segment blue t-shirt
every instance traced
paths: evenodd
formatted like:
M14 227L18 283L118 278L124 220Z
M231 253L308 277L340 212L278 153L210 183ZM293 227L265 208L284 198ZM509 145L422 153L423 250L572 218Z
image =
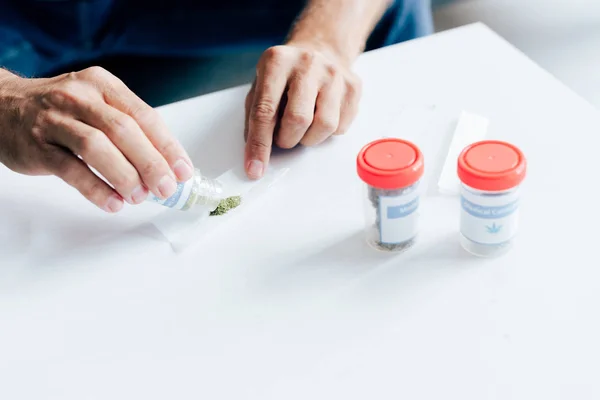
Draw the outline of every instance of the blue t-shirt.
M164 2L141 0L0 0L0 66L12 69L25 75L42 75L62 65L89 60L107 55L126 54L161 56L209 56L225 52L255 50L282 42L293 22L309 0L171 0ZM431 29L431 18L428 0L395 0L368 42L369 48L392 44L428 33Z

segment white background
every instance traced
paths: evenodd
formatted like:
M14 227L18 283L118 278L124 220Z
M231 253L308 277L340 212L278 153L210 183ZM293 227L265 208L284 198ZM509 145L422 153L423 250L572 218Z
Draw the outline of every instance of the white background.
M469 23L481 21L485 23L579 94L596 106L600 107L600 30L600 2L596 0L442 0L443 6L435 9L436 30L443 30Z

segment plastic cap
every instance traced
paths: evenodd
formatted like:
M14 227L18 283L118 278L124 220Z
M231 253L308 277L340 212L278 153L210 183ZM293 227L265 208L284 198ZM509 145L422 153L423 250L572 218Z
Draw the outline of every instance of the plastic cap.
M362 148L357 158L357 169L359 177L367 184L374 187L384 189L397 189L410 186L417 182L423 175L424 169L424 158L417 146L410 142L404 140L393 138L387 138L372 142Z
M526 174L526 160L524 155L515 145L500 141L482 141L473 144L464 149L460 155L458 161L458 175L461 181L466 185L476 190L489 191L503 191L511 189L521 184Z

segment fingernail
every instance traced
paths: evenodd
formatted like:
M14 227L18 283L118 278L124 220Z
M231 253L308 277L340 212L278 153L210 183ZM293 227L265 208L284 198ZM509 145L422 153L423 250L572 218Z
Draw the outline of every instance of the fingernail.
M104 208L106 212L115 213L121 210L123 206L123 201L119 196L113 195L111 196L110 196Z
M146 199L148 195L148 190L147 192L146 188L141 185L140 185L134 189L131 194L131 202L134 204L138 204L142 202Z
M193 175L193 170L191 166L184 160L180 159L175 162L173 166L173 170L176 176L179 181L186 181L190 179Z
M247 170L247 172L248 176L252 179L258 179L262 178L264 170L264 166L262 162L257 160L253 160L248 163Z
M158 189L159 193L162 198L167 198L173 195L175 192L177 188L177 184L175 180L170 176L169 175L165 175L160 181L158 185Z

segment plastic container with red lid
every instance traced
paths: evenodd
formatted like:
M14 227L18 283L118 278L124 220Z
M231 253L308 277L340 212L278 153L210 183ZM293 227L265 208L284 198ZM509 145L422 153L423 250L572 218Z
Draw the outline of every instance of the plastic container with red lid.
M514 145L500 141L481 141L468 146L460 155L458 161L458 173L461 183L461 219L460 223L461 243L465 250L475 255L486 257L493 257L501 255L509 251L512 247L518 231L519 213L520 187L526 175L526 160L524 154Z
M378 250L398 252L406 250L414 244L418 233L418 212L420 196L419 185L424 172L424 158L417 146L410 142L401 139L387 138L368 143L360 152L357 158L357 171L359 176L366 185L366 196L365 207L367 242Z

